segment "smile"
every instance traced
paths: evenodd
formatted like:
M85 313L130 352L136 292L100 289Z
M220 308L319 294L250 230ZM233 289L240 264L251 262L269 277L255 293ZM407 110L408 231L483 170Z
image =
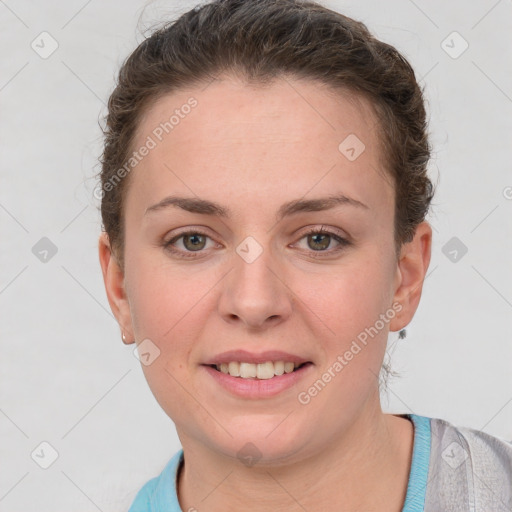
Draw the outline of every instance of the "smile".
M212 364L203 364L202 367L214 382L232 395L246 399L258 400L273 397L299 385L299 381L312 379L311 372L315 365L311 362L287 362L279 361L268 361L264 363L251 363L232 361L228 363Z

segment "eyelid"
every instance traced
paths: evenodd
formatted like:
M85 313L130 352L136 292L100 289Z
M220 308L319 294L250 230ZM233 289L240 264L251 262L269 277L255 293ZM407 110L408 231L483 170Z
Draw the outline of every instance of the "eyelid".
M203 234L206 236L211 236L206 231L210 232L210 230L206 227L198 225L191 225L193 226L189 226L182 228L177 228L176 232L174 233L170 239L171 240L181 235L188 234L192 233Z
M314 225L306 227L304 232L301 232L301 236L304 236L310 233L323 232L330 235L336 235L340 237L348 240L349 236L346 232L338 228L327 226L323 224L321 225Z

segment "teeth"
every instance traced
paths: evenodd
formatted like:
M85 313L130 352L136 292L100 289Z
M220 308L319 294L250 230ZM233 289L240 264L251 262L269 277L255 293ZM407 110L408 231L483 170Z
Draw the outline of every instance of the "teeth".
M294 363L290 362L285 362L284 365L284 369L285 373L289 373L293 372L293 371L295 367Z
M228 366L229 370L229 374L232 376L240 376L240 363L238 362L230 362Z
M270 379L275 376L279 376L285 373L290 373L301 365L298 363L279 361L268 361L264 363L255 364L251 363L232 361L234 362L224 363L216 366L217 370L235 377L247 378Z
M274 371L275 375L279 375L277 376L284 374L285 363L282 361L278 361L274 363Z
M245 363L243 362L241 363L240 364L240 377L245 378L253 378L257 376L257 365L249 363Z
M258 379L269 379L273 377L274 377L274 364L271 362L267 362L265 363L261 363L257 365L257 375L256 375Z

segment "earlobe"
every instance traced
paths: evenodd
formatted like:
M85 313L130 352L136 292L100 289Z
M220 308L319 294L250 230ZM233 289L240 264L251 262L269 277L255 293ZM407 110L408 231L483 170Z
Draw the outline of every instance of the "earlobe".
M403 245L397 270L398 282L393 301L399 303L402 307L399 314L390 322L390 331L399 331L411 321L418 307L421 296L424 281L430 261L431 255L432 227L425 221L417 226L414 237L412 241Z
M123 330L122 335L122 340L124 344L129 345L134 343L134 339L133 341L129 341L126 335Z
M99 257L105 288L110 307L121 329L122 335L122 339L125 344L130 344L134 343L134 337L132 333L132 324L130 311L125 289L124 272L120 267L111 249L109 238L106 232L102 232L99 238L98 246L99 252Z

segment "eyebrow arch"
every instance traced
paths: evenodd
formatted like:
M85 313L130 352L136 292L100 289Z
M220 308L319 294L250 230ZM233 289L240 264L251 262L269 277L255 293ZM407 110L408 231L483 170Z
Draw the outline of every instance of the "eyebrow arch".
M340 205L348 205L365 209L370 209L367 205L357 200L341 194L332 196L307 200L301 199L293 200L283 204L279 209L276 215L277 222L287 216L302 212L311 212L322 211L330 209ZM232 217L232 213L229 209L211 201L199 198L187 197L167 196L159 202L147 208L144 215L170 207L177 207L189 212L198 214L213 215L228 219Z

